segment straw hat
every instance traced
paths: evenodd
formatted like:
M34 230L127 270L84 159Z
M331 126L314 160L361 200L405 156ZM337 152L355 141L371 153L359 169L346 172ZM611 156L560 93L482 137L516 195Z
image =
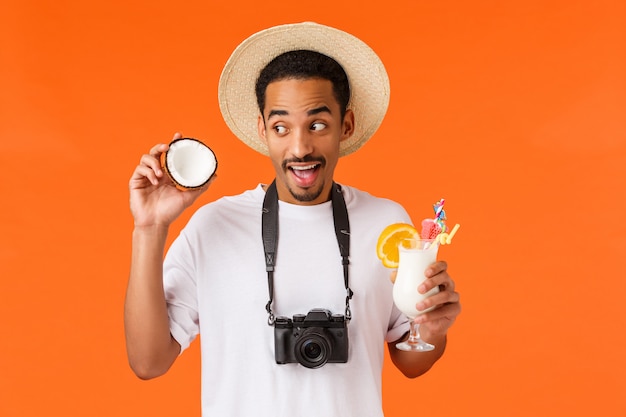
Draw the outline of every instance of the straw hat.
M304 49L319 52L334 59L344 68L349 80L351 91L351 96L348 107L354 110L355 118L355 133L340 144L340 156L345 156L357 150L373 135L380 125L388 107L390 90L388 77L382 62L372 49L362 41L352 35L334 28L310 22L295 24L289 24L273 27L254 34L242 42L234 51L224 67L219 81L218 94L220 109L227 125L236 136L246 144L258 152L268 156L267 146L258 138L257 123L259 112L255 94L255 85L260 72L273 58L287 51Z

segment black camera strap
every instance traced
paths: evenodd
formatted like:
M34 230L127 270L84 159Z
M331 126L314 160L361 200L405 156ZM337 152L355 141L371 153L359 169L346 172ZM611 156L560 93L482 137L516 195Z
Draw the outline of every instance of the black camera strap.
M278 233L278 197L275 181L267 188L263 204L262 217L262 233L265 255L266 269L268 276L269 302L266 305L266 309L269 315L268 324L274 325L275 317L271 307L274 295L274 281L273 276L276 260ZM350 300L354 294L349 286L349 260L350 238L350 230L348 214L346 205L340 186L334 182L331 193L331 202L332 206L335 232L342 260L345 287L347 292L346 299L345 316L346 320L351 320Z

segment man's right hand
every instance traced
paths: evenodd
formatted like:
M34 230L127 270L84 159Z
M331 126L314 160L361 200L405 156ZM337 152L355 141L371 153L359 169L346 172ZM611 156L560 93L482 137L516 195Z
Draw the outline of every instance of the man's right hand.
M208 184L199 189L187 191L178 190L160 165L160 155L168 150L168 144L160 144L153 147L148 154L143 155L129 182L131 212L134 218L135 226L133 233L131 264L124 310L126 343L129 362L132 369L142 379L154 378L166 372L175 361L180 353L181 345L171 336L169 319L163 285L163 256L168 230L172 222L208 188ZM183 137L178 132L173 139Z
M152 148L148 154L143 155L129 182L131 212L135 222L135 227L154 226L168 226L207 189L214 178L201 188L193 190L183 191L177 189L169 177L163 170L160 164L160 155L168 150L169 144L158 144ZM181 133L176 133L172 139L182 138Z

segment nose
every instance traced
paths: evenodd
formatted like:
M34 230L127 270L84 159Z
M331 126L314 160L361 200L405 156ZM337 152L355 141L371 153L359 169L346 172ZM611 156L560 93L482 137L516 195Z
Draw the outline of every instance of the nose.
M303 158L313 152L313 141L310 132L307 130L298 129L292 132L290 147L290 151L293 156L297 158Z

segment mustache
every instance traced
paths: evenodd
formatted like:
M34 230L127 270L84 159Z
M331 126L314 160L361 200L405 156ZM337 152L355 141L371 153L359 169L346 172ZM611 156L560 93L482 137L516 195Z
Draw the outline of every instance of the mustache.
M284 171L285 170L287 169L287 165L293 163L302 163L319 162L323 168L326 164L326 160L323 156L315 157L311 156L307 156L303 158L291 158L283 160L281 165Z

